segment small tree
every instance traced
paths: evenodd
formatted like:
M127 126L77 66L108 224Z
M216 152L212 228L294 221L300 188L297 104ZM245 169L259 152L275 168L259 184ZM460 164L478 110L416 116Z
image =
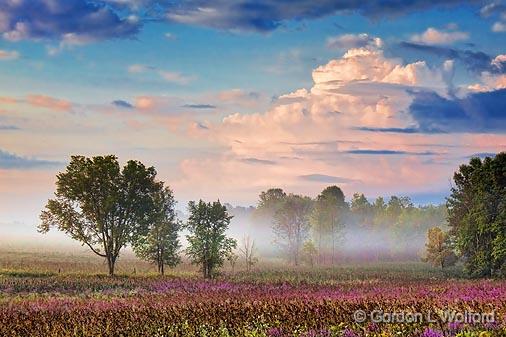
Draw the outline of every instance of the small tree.
M245 263L247 267L247 271L250 272L253 265L257 263L259 259L255 256L256 252L255 241L251 239L249 235L248 235L243 238L242 246L239 250L243 256Z
M448 238L448 234L444 232L441 228L437 227L433 227L428 230L427 235L428 240L426 244L426 256L423 260L433 265L441 267L441 269L454 263L456 259L455 260L455 255L449 244Z
M231 252L231 253L227 255L227 261L228 261L230 265L232 270L232 275L235 271L235 267L239 256L233 252Z
M236 248L237 244L236 240L227 237L225 233L229 226L232 217L228 213L225 206L219 202L207 203L201 200L197 203L191 201L188 206L190 215L186 227L189 230L190 234L186 236L189 244L186 252L194 264L201 264L204 278L210 278L214 276L215 269L223 265L225 259L231 254L232 250Z
M314 265L315 259L318 253L318 252L314 243L312 240L309 240L304 243L302 250L303 254L303 258L312 268Z
M106 259L110 275L114 275L115 265L121 250L126 244L131 242L136 233L142 232L147 224L145 214L150 213L153 207L152 196L159 187L159 183L155 181L156 173L154 167L146 167L138 161L129 161L122 169L114 155L90 157L72 156L66 171L57 175L55 198L49 200L40 217L42 222L39 226L39 231L45 233L54 227L87 246L96 254Z
M180 263L180 258L178 254L180 247L178 236L178 232L180 228L180 224L176 217L174 206L175 202L172 191L168 187L164 188L162 183L159 190L153 197L155 206L150 214L146 214L149 220L149 228L143 233L137 236L133 242L133 248L136 254L141 258L157 265L158 272L164 276L165 266L173 267Z

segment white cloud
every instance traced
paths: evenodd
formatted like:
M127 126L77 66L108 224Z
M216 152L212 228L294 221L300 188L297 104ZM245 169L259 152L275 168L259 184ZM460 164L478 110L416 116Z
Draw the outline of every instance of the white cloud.
M506 23L500 22L495 22L493 26L492 27L492 31L495 32L506 32Z
M328 37L326 44L328 48L346 49L359 48L370 47L374 48L378 48L382 47L383 42L380 38L376 37L372 37L367 34L363 33L361 34L345 34L333 37Z
M466 40L469 38L469 34L467 32L455 31L442 31L432 27L429 27L426 31L421 34L416 34L411 37L412 42L436 45L447 44L451 44L460 41Z
M195 80L195 77L182 74L178 72L163 71L159 71L159 75L166 81L180 85L186 85Z
M16 51L0 50L0 60L14 60L19 58L20 54Z

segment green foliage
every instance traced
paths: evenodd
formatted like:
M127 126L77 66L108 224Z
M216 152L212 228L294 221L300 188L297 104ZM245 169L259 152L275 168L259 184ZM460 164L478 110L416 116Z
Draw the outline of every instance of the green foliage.
M226 207L218 201L211 203L207 203L201 200L197 204L193 201L189 202L188 209L190 215L186 227L189 230L190 234L186 236L189 244L186 252L194 264L198 264L202 265L202 271L205 278L209 278L213 277L216 268L221 267L226 259L237 245L236 240L226 237L225 233L230 223L231 217L228 213Z
M253 215L256 220L260 220L270 225L272 224L275 215L282 206L285 199L286 199L287 195L281 188L272 188L265 191L261 192L259 196L259 200L257 206L254 211Z
M121 169L116 157L109 155L90 158L79 156L72 156L66 171L57 175L55 198L48 201L45 209L40 216L42 222L39 226L39 231L46 233L52 226L63 232L87 246L96 254L107 259L110 274L114 274L114 267L121 249L138 233L144 230L146 224L146 215L153 209L152 195L159 187L159 183L155 181L156 172L153 167L146 167L138 161L130 161Z
M308 197L298 195L290 194L283 201L281 206L274 216L274 222L273 229L277 239L276 243L283 248L294 265L299 265L300 259L300 252L303 244L309 235L310 227L309 216L313 206L313 201Z
M164 269L165 265L173 267L180 263L180 258L178 252L181 247L178 238L178 232L180 228L180 224L176 217L175 208L174 210L175 202L171 189L160 184L159 190L153 193L153 198L154 206L149 214L145 214L149 221L149 227L145 229L144 233L137 234L133 242L133 248L137 256L152 263L156 264L159 273L164 274Z
M348 214L348 209L349 207L345 200L344 194L340 188L336 186L329 186L322 191L319 196L318 196L311 214L311 223L313 227L313 232L318 245L318 249L320 257L318 262L322 263L322 261L324 250L328 250L330 244L332 263L334 259L336 243L342 236L346 218ZM330 242L326 240L330 238Z
M487 157L483 160L476 158L472 158L469 164L460 166L459 170L454 175L455 184L447 201L449 212L449 224L451 228L451 232L457 248L465 260L465 268L472 277L484 277L503 274L506 268L506 152L497 154L494 158Z

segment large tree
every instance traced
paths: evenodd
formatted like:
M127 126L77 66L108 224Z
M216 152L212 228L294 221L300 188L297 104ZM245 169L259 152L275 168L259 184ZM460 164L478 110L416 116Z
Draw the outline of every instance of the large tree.
M175 201L171 189L160 184L159 190L153 196L154 206L150 213L147 214L148 220L148 227L133 240L133 248L136 254L141 258L156 264L159 273L163 275L165 271L165 266L174 267L180 262L180 258L178 254L180 247L178 236L178 232L180 228L180 223L176 217L175 206Z
M451 189L451 194L447 201L449 217L449 223L456 246L464 259L466 269L471 276L478 277L486 277L501 274L506 274L506 152L498 153L494 158L488 157L483 160L479 158L472 158L468 164L462 165L454 175L455 186Z
M309 216L314 202L308 197L290 194L286 197L281 206L274 216L273 230L277 238L277 243L284 248L294 265L298 265L300 261L300 251L309 234L310 227Z
M73 156L65 171L57 175L55 198L49 200L41 215L40 231L45 233L54 227L87 246L96 254L106 259L110 275L114 274L115 264L123 247L132 241L133 237L144 230L147 223L145 215L149 213L153 207L153 194L159 187L159 183L155 181L156 173L154 167L146 167L139 161L129 161L122 169L115 155L88 157L80 156Z
M190 215L185 228L190 232L186 237L188 241L188 247L186 251L193 264L200 264L205 278L213 278L215 269L223 265L225 259L232 254L232 250L236 248L237 244L236 240L226 236L226 230L228 229L232 216L229 215L225 206L218 201L211 203L207 203L201 200L197 203L193 201L189 202L188 209Z

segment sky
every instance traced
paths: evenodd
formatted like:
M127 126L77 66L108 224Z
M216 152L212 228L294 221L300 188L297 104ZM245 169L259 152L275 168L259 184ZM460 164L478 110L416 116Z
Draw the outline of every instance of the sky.
M408 194L416 203L440 203L449 192L453 172L473 156L485 156L506 150L506 3L499 1L404 1L256 0L163 1L141 0L4 0L0 2L0 228L5 232L38 224L38 215L54 191L55 174L63 170L71 155L93 155L116 154L123 163L132 158L156 167L159 177L172 188L182 210L190 199L220 200L237 205L255 205L260 191L275 187L315 197L325 186L338 184L349 198L356 191L370 197Z

